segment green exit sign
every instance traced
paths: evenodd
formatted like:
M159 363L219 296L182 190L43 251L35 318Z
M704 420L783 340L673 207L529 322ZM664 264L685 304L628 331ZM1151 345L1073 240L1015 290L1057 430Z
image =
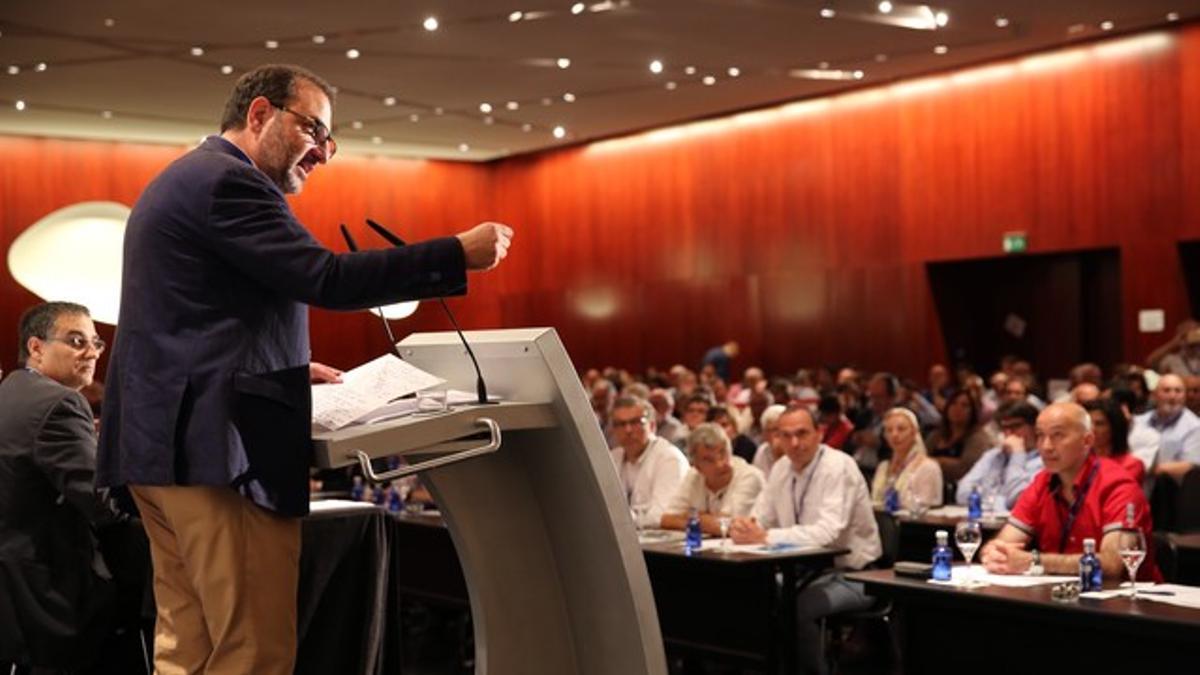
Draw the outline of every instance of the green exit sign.
M1005 254L1022 253L1027 251L1028 245L1027 234L1024 232L1008 232L1003 235L1003 250Z

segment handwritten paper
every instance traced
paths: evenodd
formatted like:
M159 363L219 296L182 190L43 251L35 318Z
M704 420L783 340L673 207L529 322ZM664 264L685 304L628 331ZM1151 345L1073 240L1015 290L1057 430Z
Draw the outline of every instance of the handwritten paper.
M446 381L423 371L391 354L386 354L367 363L344 373L341 384L321 384L312 386L313 424L329 430L339 429L383 406L393 399L442 384Z

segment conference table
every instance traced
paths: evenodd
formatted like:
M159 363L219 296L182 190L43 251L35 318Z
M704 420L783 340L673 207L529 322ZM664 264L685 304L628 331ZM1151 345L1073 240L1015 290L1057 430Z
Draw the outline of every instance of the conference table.
M955 507L941 507L916 516L906 511L897 512L894 516L899 538L897 556L897 560L929 562L935 542L935 535L938 530L946 530L956 559L961 560L961 555L954 543L955 525L967 519L966 510ZM992 538L1003 526L1006 519L989 515L979 519L984 542Z
M312 514L304 522L300 593L300 644L296 673L399 673L406 661L400 623L407 602L429 603L469 610L469 594L449 532L436 513L390 513L378 508ZM795 673L795 596L807 582L832 566L833 559L846 551L834 549L785 549L762 554L722 550L716 542L706 541L706 549L687 556L680 542L647 543L642 546L669 659L698 657L766 673Z
M891 569L847 574L847 578L864 583L867 593L892 599L896 614L894 618L902 653L904 672L921 673L960 671L1011 672L1196 672L1200 664L1200 609L1181 607L1143 598L1135 601L1127 598L1056 600L1051 597L1052 584L1019 588L994 585L973 589L935 584L925 580L897 576ZM1115 588L1115 581L1106 583L1106 588Z

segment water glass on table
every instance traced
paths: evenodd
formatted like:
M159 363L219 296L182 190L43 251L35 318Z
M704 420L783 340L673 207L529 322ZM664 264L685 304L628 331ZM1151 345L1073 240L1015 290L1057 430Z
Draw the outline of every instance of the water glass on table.
M955 541L967 564L967 573L963 585L967 587L976 587L986 585L985 581L975 578L971 568L973 557L982 544L982 530L979 522L974 520L968 520L957 523L955 530Z
M721 548L722 551L729 551L729 537L728 539L729 528L732 521L732 515L728 512L720 512L718 515L718 522L722 539Z

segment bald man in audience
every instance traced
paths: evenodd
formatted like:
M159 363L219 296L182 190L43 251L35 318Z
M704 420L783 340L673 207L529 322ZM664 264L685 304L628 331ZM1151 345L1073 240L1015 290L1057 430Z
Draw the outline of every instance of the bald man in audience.
M731 536L736 543L815 547L845 548L850 552L834 559L836 570L819 576L797 596L797 620L799 657L803 672L823 672L825 665L821 652L822 640L816 621L829 614L867 608L873 600L864 594L863 585L846 581L843 570L859 570L877 559L883 551L866 480L853 459L847 454L823 445L812 414L806 407L786 411L780 418L778 432L785 444L785 456L775 463L750 518L736 518L731 527Z
M741 517L749 515L764 486L765 480L763 473L740 457L733 455L727 433L719 426L711 422L700 425L688 435L687 445L691 466L671 499L661 520L661 528L680 530L686 529L690 509L695 509L699 515L702 532L713 535L722 535L718 517Z
M1151 481L1155 476L1168 475L1178 480L1200 462L1200 417L1185 407L1186 393L1183 377L1173 374L1167 374L1160 377L1154 391L1155 409L1134 417L1132 435L1138 433L1157 432L1159 439L1157 450L1151 445L1140 445L1132 451L1147 466L1147 480Z
M1082 404L1099 399L1102 393L1100 389L1097 385L1090 382L1081 382L1071 389L1069 397L1069 401L1083 405Z
M644 400L622 396L615 401L611 415L611 426L618 443L610 452L631 509L637 516L638 526L657 527L666 508L688 469L688 461L679 449L655 434L655 412L652 406Z
M983 549L981 560L990 573L1001 574L1039 573L1077 576L1084 538L1098 541L1097 552L1105 577L1119 579L1125 569L1119 555L1117 531L1125 525L1127 505L1133 504L1135 524L1143 533L1147 542L1152 542L1149 506L1141 489L1119 464L1096 456L1092 449L1094 438L1089 414L1078 404L1066 402L1052 404L1039 414L1037 421L1037 447L1045 468L1021 495L1006 525ZM1161 581L1151 545L1137 575L1140 580Z

